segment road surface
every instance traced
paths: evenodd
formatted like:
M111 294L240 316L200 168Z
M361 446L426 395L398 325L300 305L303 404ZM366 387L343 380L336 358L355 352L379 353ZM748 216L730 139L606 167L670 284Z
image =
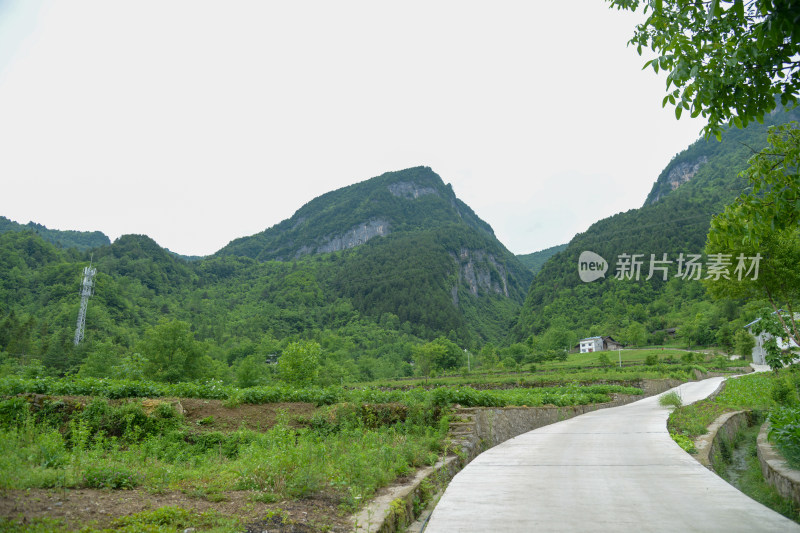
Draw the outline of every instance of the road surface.
M746 496L697 462L673 442L665 428L669 409L659 406L657 395L620 407L595 411L523 434L484 452L454 477L435 509L425 529L425 533L463 532L602 531L727 532L779 532L800 531L800 526ZM717 389L722 377L682 385L678 388L685 404L704 398Z

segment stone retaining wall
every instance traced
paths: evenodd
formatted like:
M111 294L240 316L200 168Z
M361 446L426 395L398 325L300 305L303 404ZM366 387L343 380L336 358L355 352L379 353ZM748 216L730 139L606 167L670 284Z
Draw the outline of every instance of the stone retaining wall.
M766 482L774 487L785 498L793 500L796 504L800 506L800 471L791 468L777 449L768 442L767 437L769 426L769 421L762 425L759 433L757 443L757 452L763 475Z
M708 428L708 433L697 438L695 445L697 451L696 460L713 471L721 460L725 449L732 450L737 434L745 428L752 425L752 413L748 411L737 411L735 412L725 413L716 419Z
M468 457L468 462L480 453L512 438L532 430L589 412L600 409L619 406L662 393L681 384L679 380L669 379L665 380L644 380L639 386L643 391L643 395L616 395L613 401L605 403L563 407L546 406L540 407L470 408L461 411L470 412L474 415L476 425L475 434L479 442L478 446L468 444L462 448Z

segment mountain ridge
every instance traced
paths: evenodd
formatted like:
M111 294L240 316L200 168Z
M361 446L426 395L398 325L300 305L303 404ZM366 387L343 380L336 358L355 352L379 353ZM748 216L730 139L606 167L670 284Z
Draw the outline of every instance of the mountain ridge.
M594 335L612 335L622 340L635 337L637 341L664 342L652 333L674 327L689 344L721 343L730 346L732 336L742 317L751 316L756 302L716 302L707 297L702 282L676 278L676 261L680 254L702 254L711 217L720 211L748 186L739 175L752 155L766 145L767 127L800 118L800 111L775 113L765 118L764 124L752 124L743 130L731 129L725 132L721 141L700 139L675 156L659 175L642 207L629 210L595 222L584 232L575 235L566 248L547 261L532 283L513 333L518 340L526 339L535 344L535 339L553 328L571 339ZM577 261L584 250L593 252L608 261L608 270L603 277L588 284L580 280ZM641 280L616 279L614 263L623 254L640 254L644 263ZM646 281L650 256L660 259L666 254L671 268L666 282L658 276Z

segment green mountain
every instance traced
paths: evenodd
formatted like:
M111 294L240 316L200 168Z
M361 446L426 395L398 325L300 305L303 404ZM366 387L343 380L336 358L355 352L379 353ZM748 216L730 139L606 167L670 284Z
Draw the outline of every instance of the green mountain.
M633 344L663 342L666 328L677 328L678 337L688 344L720 344L730 346L734 330L759 307L757 302L711 302L701 281L676 277L680 254L702 254L711 217L742 192L747 183L737 175L746 167L749 157L766 146L767 126L798 119L800 113L782 111L765 118L765 124L753 124L744 130L732 129L724 134L722 141L700 139L674 157L657 179L643 206L596 222L586 232L576 235L564 250L553 256L534 279L514 331L517 340L527 339L534 347L544 334L562 340L562 345L590 335L610 335ZM591 282L582 282L579 273L579 259L583 251L592 251L607 262L608 270L603 277ZM641 274L638 279L616 279L622 264L635 254L641 254ZM668 268L667 281L663 280L664 270L655 269L650 280L651 253L656 261L669 261L652 265ZM700 265L707 263L707 258L703 257Z
M497 341L505 336L516 308L521 304L533 276L496 238L491 227L454 195L453 189L428 167L417 167L379 176L320 196L299 209L292 217L254 236L237 239L219 251L216 256L246 256L260 261L273 260L284 261L323 254L339 253L336 265L326 271L326 280L337 294L349 298L360 312L370 316L395 315L400 321L423 325L422 337L445 333L467 344L490 339Z
M525 266L534 274L538 273L549 258L557 253L566 249L567 245L566 243L528 254L517 255L517 257L521 263Z
M61 248L74 248L80 250L86 250L91 248L111 244L110 239L100 231L86 232L67 230L66 231L49 229L42 225L32 222L25 225L20 224L0 215L0 234L11 231L32 231L47 241L52 243Z

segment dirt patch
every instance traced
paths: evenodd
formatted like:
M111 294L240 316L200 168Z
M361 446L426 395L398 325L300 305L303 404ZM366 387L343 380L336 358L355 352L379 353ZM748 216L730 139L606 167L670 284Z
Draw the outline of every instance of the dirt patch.
M190 398L159 398L155 399L143 398L105 400L113 406L128 402L137 402L142 404L143 408L149 416L160 403L173 404L177 411L184 416L188 423L202 431L233 431L242 428L258 431L264 431L274 426L280 416L285 414L291 427L301 427L306 425L317 409L313 403L298 403L242 404L228 408L223 401L217 400ZM98 398L83 396L55 396L31 394L25 395L34 410L38 410L47 402L63 402L62 414L69 417L74 410L79 410Z
M251 404L243 404L233 407L226 407L223 401L188 398L183 398L180 402L184 410L184 415L187 421L201 428L219 431L233 431L242 427L255 431L262 431L273 427L283 412L288 417L289 425L295 427L304 426L316 410L316 405L308 403L276 403L255 405Z
M110 527L116 518L168 506L175 506L201 513L212 509L225 516L239 518L245 531L305 532L328 531L336 533L351 531L347 515L340 512L338 507L339 501L335 495L322 494L310 499L265 504L254 500L256 493L249 491L233 491L213 494L213 501L176 491L155 494L138 490L123 490L119 491L88 489L31 489L27 490L5 490L0 493L0 515L25 525L38 518L60 519L70 529L77 530L87 526L99 528Z

